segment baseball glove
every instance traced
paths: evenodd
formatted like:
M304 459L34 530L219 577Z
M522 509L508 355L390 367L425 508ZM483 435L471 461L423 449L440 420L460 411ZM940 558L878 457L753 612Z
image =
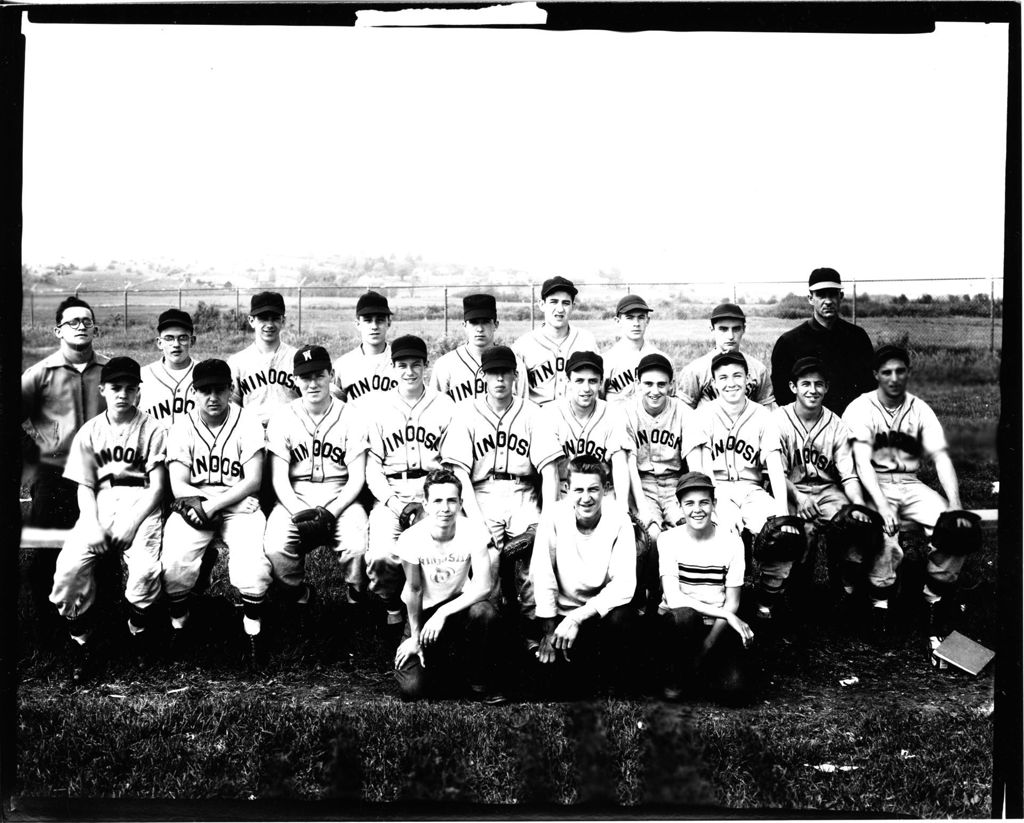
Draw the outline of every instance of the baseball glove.
M505 543L501 550L502 560L506 559L511 561L522 560L529 562L532 554L536 533L536 525L531 525L523 532L517 535L510 537Z
M755 536L752 549L753 557L760 561L794 561L801 557L806 547L806 539L804 531L804 522L802 518L792 515L781 516L777 515L768 518L760 532ZM796 527L798 533L794 534L783 531L786 526Z
M980 549L982 544L982 537L980 525L981 517L973 512L962 510L952 510L941 513L935 525L931 540L932 545L937 549L950 555L961 556L973 553ZM965 528L957 526L957 519L966 519L970 525Z
M635 514L630 513L630 518L633 528L636 545L636 555L638 558L647 556L650 553L655 550L656 544Z
M870 560L878 555L882 549L883 543L882 533L884 522L880 514L862 505L850 503L842 507L829 522L831 529L828 545L844 551L853 545L859 549L865 560ZM868 522L852 516L857 513L865 515L869 518Z
M323 507L319 507L301 510L292 517L292 522L296 527L299 533L299 550L304 554L324 545L334 545L336 537L336 517Z
M217 517L211 518L206 512L202 504L205 498L198 496L176 498L171 505L171 509L183 517L188 524L194 528L202 530L211 530L216 527Z
M403 509L399 517L399 528L403 531L413 525L421 519L424 513L424 509L422 503L418 502L409 502Z

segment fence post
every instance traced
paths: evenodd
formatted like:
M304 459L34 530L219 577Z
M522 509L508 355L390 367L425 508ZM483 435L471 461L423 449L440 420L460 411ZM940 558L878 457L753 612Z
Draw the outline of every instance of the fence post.
M128 292L127 287L124 291L124 320L123 324L124 328L124 333L127 334L128 326Z
M857 289L856 282L854 279L852 286L852 322L856 325L857 315Z
M444 334L446 338L448 336L449 328L448 299L448 288L446 285L443 290L443 306L444 328Z
M535 319L536 297L536 285L531 283L530 317L532 331L535 327Z
M236 286L236 315L240 313L240 289Z
M733 303L736 304L737 302L737 289L736 284L734 281L732 284L732 291Z
M179 312L182 308L182 290L179 286L178 293L178 306Z
M298 309L297 332L300 336L302 332L302 287L298 286L298 295L297 297Z
M994 290L994 284L995 280L994 277L990 279L990 354L994 354L995 326L995 313Z
M34 302L35 292L34 287L30 292L30 327L34 328L35 324L34 319Z

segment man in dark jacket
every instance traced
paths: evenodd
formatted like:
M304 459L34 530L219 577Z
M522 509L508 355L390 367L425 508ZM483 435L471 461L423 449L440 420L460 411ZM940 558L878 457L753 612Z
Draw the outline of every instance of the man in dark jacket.
M817 268L810 274L808 301L812 308L812 318L783 334L776 342L771 356L771 375L776 402L781 406L794 401L794 397L789 387L789 376L796 359L813 356L823 362L833 378L824 404L836 414L841 414L855 397L876 387L872 373L873 347L868 334L861 328L842 319L840 313L843 292L839 273L832 268Z

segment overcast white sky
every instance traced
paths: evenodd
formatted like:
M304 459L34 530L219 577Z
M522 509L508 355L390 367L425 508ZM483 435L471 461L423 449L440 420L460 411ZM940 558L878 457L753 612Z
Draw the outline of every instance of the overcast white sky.
M815 266L830 265L856 278L1001 275L1007 35L1006 24L941 24L933 35L546 32L531 30L412 30L31 25L27 23L23 255L27 263L166 257L222 264L270 255L421 254L428 259L586 276L616 266L631 280L801 279Z

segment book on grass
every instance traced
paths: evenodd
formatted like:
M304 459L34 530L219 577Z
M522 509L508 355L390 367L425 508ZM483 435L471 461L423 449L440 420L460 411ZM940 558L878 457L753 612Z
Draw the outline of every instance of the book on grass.
M977 675L995 657L995 652L979 644L957 631L953 631L950 635L946 637L934 652L935 656L973 675Z

